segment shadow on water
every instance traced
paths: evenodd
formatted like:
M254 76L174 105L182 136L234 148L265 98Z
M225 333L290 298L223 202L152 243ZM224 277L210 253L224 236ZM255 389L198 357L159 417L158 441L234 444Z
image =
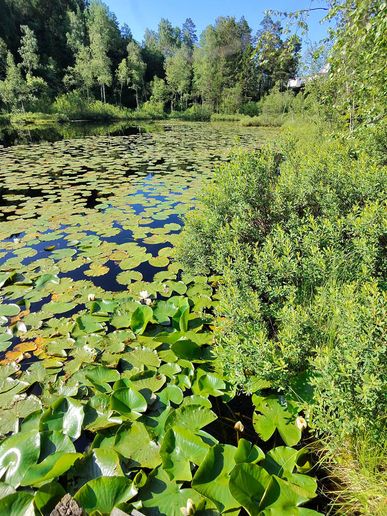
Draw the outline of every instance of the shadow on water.
M32 126L18 127L11 125L0 126L0 146L7 147L18 145L46 142L53 142L61 140L83 138L93 136L130 136L144 133L150 130L150 126L136 125L131 122L100 123L90 122L72 122L74 123L56 124L52 124L40 126Z

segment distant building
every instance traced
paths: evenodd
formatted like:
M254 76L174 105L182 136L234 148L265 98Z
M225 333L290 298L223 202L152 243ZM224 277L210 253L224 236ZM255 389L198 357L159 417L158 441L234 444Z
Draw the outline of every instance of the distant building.
M287 87L289 89L291 89L297 92L303 89L304 88L306 83L316 78L327 75L329 72L330 68L330 64L328 63L323 66L323 67L317 74L309 76L303 77L296 77L288 80Z

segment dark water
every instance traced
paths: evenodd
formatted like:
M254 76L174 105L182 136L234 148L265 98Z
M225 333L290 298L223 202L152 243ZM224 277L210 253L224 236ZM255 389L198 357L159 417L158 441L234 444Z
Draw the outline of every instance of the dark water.
M90 136L127 136L145 133L152 129L150 125L137 125L132 122L98 123L91 122L72 122L74 123L54 124L44 124L40 126L32 125L34 126L17 127L10 125L0 125L0 147L9 147L15 145L33 144L43 142L52 142L69 139L83 138Z

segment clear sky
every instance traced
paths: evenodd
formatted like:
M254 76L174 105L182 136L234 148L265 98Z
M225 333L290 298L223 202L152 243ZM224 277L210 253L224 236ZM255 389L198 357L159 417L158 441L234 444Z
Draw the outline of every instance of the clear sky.
M311 0L105 0L111 11L115 13L120 23L128 23L136 40L142 41L145 28L156 29L159 21L162 17L167 18L175 25L181 26L185 19L189 17L193 19L198 29L198 35L208 25L213 23L218 16L228 16L245 17L254 31L258 29L265 10L269 9L285 11L292 11L299 9L324 6L325 1ZM319 42L326 34L326 26L320 25L319 21L324 15L323 11L319 11L310 18L310 40Z

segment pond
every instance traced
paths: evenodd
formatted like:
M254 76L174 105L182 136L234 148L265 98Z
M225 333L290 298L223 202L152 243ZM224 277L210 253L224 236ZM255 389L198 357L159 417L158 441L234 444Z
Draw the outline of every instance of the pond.
M0 309L3 324L0 328L0 352L4 353L19 341L17 336L9 331L8 325L16 322L6 317L9 311L5 304L29 300L21 320L28 330L27 336L36 337L42 320L48 321L52 318L69 317L84 307L85 299L95 296L131 294L137 297L143 290L157 297L166 297L187 292L187 286L182 280L180 266L173 258L173 247L183 226L184 215L194 207L196 198L204 183L210 179L216 166L228 158L234 147L257 148L275 133L267 129L239 127L235 125L200 123L193 124L164 122L142 127L123 125L105 127L106 135L79 138L83 134L96 132L97 127L78 126L72 130L76 138L61 139L65 133L51 135L55 142L47 141L35 144L11 146L0 150L0 283L3 302ZM59 282L50 293L31 287L38 278L44 276L59 278ZM98 131L104 133L104 127L98 125Z

